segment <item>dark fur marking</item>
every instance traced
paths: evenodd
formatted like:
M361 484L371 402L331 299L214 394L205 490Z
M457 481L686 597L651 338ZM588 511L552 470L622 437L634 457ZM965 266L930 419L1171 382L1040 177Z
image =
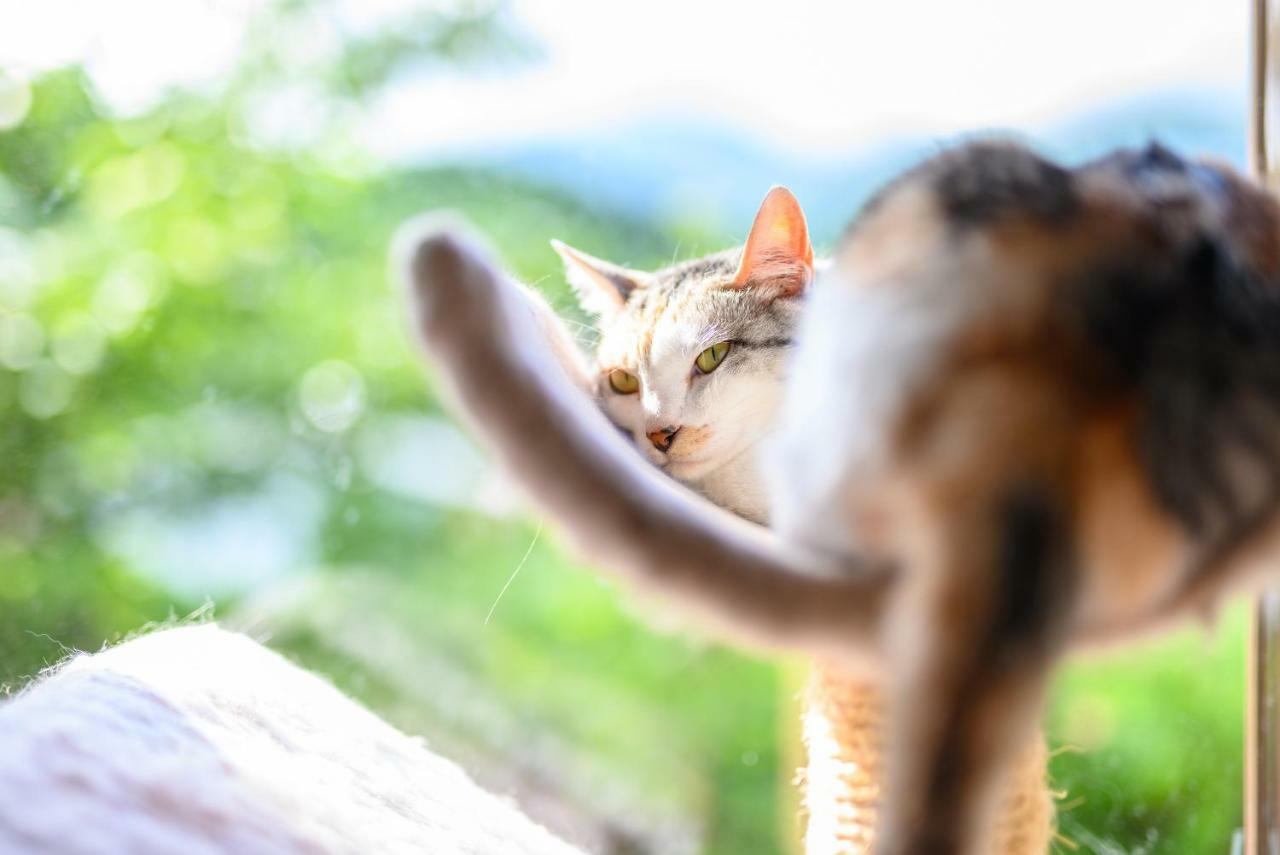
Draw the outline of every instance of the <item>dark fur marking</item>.
M1121 149L1091 164L1087 168L1099 166L1116 169L1130 181L1144 189L1155 181L1173 176L1185 177L1196 190L1215 195L1228 192L1229 180L1219 171L1203 164L1187 161L1175 152L1155 140L1142 149Z
M943 740L928 782L929 804L943 815L926 817L917 851L954 851L957 817L945 815L947 806L964 801L959 797L975 784L973 774L988 761L979 733L991 726L990 715L1008 698L1004 694L1025 681L1040 679L1070 620L1074 577L1067 522L1047 491L1031 484L1013 490L995 510L996 518L992 522L999 534L991 576L975 583L989 585L991 599L985 626L977 647L958 663L961 673L954 692L948 696Z
M1141 410L1136 449L1159 500L1191 533L1232 530L1249 509L1241 507L1240 489L1228 473L1228 456L1243 454L1260 464L1274 490L1280 486L1280 445L1275 438L1280 422L1280 290L1277 283L1263 281L1215 237L1203 236L1180 253L1171 250L1111 264L1089 275L1081 288L1069 288L1087 340L1103 357L1102 380L1138 400Z
M1080 204L1070 172L1020 147L996 143L975 143L944 155L935 162L936 173L932 183L948 221L954 226L962 228L983 226L1011 216L1024 216L1052 224L1063 224L1077 212Z
M992 654L998 656L1002 650L1021 651L1027 644L1036 645L1044 641L1045 629L1054 626L1055 612L1060 624L1068 611L1063 602L1070 594L1071 574L1067 572L1069 544L1064 520L1044 489L1025 487L1010 493L1001 510L1000 529L1002 533L997 561L997 597L988 641Z
M1156 142L1151 142L1144 150L1121 149L1087 165L1083 169L1108 173L1136 188L1155 212L1193 211L1208 198L1224 199L1233 193L1233 182L1220 170L1205 164L1186 161L1176 153Z
M700 281L715 277L730 278L736 273L741 254L741 248L729 250L705 257L682 262L658 271L655 275L659 287L672 294L687 282Z
M1140 152L1131 159L1133 173L1140 173L1147 170L1166 171L1185 173L1188 168L1187 162L1179 155L1156 141L1152 141Z
M787 337L775 337L756 340L736 340L734 345L742 347L749 348L767 349L786 348L794 345L794 339Z
M1007 141L988 140L968 143L930 158L903 173L874 193L846 228L842 240L849 240L861 223L873 216L891 198L904 187L924 181L932 188L950 225L960 229L988 225L1009 216L1026 216L1051 225L1063 225L1080 210L1080 201L1070 171L1040 157L1023 146Z

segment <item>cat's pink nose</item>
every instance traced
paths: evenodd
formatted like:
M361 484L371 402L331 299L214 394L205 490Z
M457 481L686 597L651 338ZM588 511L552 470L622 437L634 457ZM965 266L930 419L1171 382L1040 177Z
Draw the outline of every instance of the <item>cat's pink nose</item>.
M668 426L648 432L646 435L656 449L664 453L668 452L676 436L679 432L681 428Z

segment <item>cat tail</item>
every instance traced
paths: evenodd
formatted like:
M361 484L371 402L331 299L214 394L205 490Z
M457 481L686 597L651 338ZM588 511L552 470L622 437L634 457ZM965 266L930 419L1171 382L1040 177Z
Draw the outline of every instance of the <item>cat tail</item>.
M881 617L893 581L888 569L834 562L786 545L768 530L741 520L665 477L643 460L606 419L592 400L590 377L569 333L542 299L494 269L473 237L460 227L416 220L403 228L396 239L393 264L404 288L411 329L461 412L537 505L563 529L580 553L632 585L660 595L739 640L834 657L858 668L875 659Z

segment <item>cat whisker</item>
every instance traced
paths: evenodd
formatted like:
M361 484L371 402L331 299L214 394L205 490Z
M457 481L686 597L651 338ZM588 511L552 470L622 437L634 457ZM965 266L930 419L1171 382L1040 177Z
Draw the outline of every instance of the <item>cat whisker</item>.
M495 611L498 604L509 588L518 574L525 565L541 535L543 526L540 522L523 556L499 592L484 619L483 625L487 626Z
M562 318L561 320L578 328L592 332L598 335L600 334L599 328L593 325L568 318Z

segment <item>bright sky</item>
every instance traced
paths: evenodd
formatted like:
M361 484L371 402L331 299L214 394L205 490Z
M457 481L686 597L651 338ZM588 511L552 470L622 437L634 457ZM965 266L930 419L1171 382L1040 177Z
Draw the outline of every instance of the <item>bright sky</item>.
M1224 97L1244 97L1247 3L1221 0L938 0L912 3L905 0L796 0L768 3L656 0L635 4L579 0L512 0L513 13L545 50L545 60L507 75L430 77L398 87L369 108L370 144L388 154L571 131L655 113L682 113L724 120L788 148L833 152L893 133L948 133L972 127L1007 126L1030 128L1078 110L1154 88L1221 88ZM166 85L215 79L233 60L251 0L0 0L0 7L11 4L0 30L0 64L37 69L72 61L85 61L104 95L124 110L144 105ZM339 0L340 18L359 27L387 19L417 5L409 0Z

